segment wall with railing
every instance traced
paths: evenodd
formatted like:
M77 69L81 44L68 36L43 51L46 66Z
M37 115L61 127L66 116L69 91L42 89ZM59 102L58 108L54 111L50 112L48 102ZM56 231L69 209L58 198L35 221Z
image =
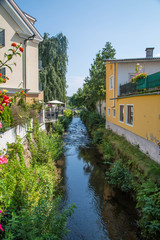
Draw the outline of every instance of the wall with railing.
M28 131L31 131L33 127L33 122L32 120L29 127L27 124L24 126L17 125L19 126L12 128L11 128L5 132L4 133L0 133L0 150L7 149L7 143L11 143L10 144L16 141L17 135L22 139L22 143L24 141Z
M135 83L128 83L121 85L120 86L120 96L123 95L130 94L138 92L142 90L152 90L150 89L156 90L160 90L160 72L158 72L147 76L146 78L140 79Z

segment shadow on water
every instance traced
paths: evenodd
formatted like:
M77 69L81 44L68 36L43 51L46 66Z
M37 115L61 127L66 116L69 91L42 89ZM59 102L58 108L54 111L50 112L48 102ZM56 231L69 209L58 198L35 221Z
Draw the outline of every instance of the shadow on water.
M103 164L99 164L103 162L101 155L92 144L85 127L79 118L73 118L73 120L69 127L67 135L63 138L66 144L65 149L65 160L59 161L58 166L62 169L63 185L64 192L63 193L63 205L66 206L71 203L75 203L77 207L74 213L68 221L67 227L70 229L70 233L63 239L68 240L137 240L136 233L136 219L137 219L134 202L128 196L112 188L105 179L105 169Z

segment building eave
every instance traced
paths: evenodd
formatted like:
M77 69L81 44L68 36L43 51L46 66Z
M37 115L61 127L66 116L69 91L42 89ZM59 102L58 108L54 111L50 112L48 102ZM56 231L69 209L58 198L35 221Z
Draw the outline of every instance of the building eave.
M18 25L22 30L23 32L17 34L21 34L21 36L25 36L30 37L28 36L33 36L35 33L37 41L39 42L43 41L43 39L39 32L37 30L33 25L27 18L27 17L18 6L14 1L15 0L0 0L0 2L5 9Z
M140 62L156 62L160 61L160 58L134 58L130 59L107 59L103 61L107 62L111 64L114 63L125 63Z

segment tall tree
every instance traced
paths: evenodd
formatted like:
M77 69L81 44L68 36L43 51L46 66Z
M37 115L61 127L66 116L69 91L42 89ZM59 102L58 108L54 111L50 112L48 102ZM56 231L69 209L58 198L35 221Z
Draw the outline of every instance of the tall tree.
M55 99L57 99L61 101L65 101L66 99L66 76L68 59L67 52L68 42L66 37L61 33L55 36L49 38L49 34L45 33L43 42L39 44L39 57L42 62L42 69L40 72L40 82L42 82L42 86L44 91L44 100L47 101Z
M105 99L106 89L106 65L105 60L108 59L113 59L116 53L116 51L112 46L110 42L106 42L105 47L100 51L96 54L96 58L93 60L93 64L91 64L91 67L89 71L89 77L86 77L84 81L83 89L81 92L77 91L76 100L80 99L81 101L81 105L82 105L86 106L89 110L94 111L96 107L96 103L99 102L100 108L101 110L101 101Z

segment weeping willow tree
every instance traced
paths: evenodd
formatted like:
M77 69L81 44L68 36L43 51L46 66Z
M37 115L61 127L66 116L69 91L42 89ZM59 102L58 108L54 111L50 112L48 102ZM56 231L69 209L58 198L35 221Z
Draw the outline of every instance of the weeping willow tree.
M40 82L42 83L42 87L44 91L44 98L45 102L49 101L50 100L56 99L64 102L66 98L66 80L67 64L68 60L67 53L68 42L66 37L61 33L55 36L49 38L49 34L45 33L43 42L39 44L39 57L42 62L42 69L40 72Z

